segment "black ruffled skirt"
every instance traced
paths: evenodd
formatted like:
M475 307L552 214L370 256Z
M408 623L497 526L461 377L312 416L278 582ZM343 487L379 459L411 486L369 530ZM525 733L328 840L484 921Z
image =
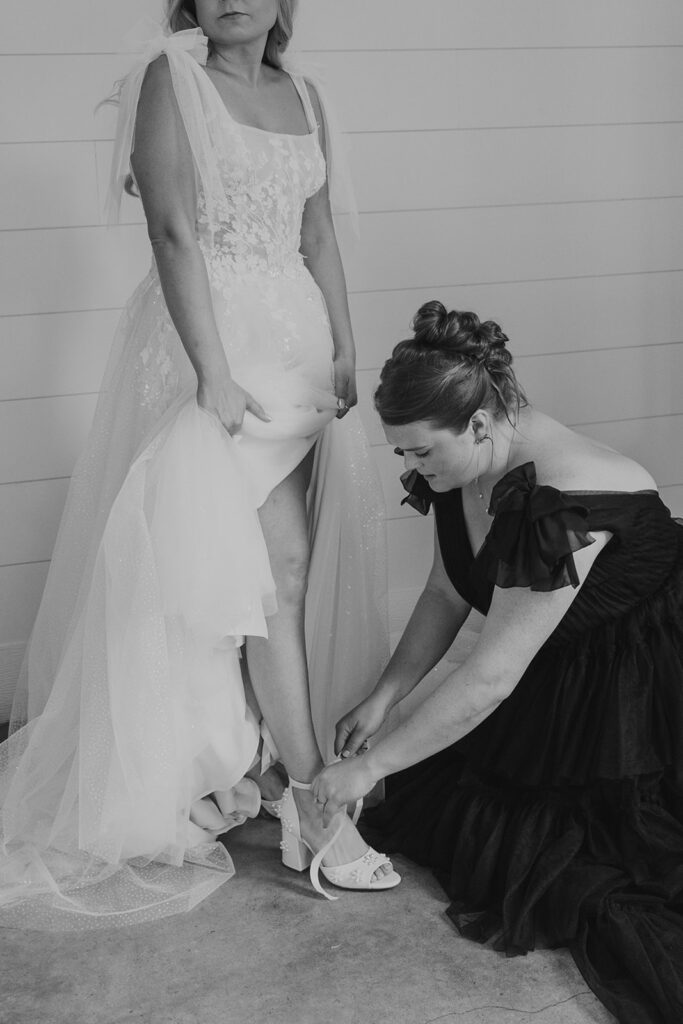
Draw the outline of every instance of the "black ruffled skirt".
M462 935L517 956L540 946L568 946L587 983L622 1024L683 1024L683 544L665 583L626 613L609 616L610 589L607 581L574 607L573 617L538 654L511 696L480 727L455 745L387 780L387 801L364 815L364 833L375 846L431 867L451 900L448 913Z

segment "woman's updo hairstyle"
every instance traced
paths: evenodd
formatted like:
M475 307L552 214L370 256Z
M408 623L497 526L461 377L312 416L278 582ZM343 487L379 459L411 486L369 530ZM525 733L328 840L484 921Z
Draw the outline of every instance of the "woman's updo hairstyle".
M383 422L389 425L401 425L424 420L439 428L449 428L460 434L465 430L472 415L479 409L490 410L496 420L503 417L514 423L520 409L528 403L512 369L512 357L506 346L508 339L498 324L492 321L481 322L473 312L448 311L440 301L430 301L421 306L412 322L414 337L398 344L384 365L374 397L375 406Z
M281 69L282 65L281 56L286 49L292 37L294 21L298 0L278 0L278 13L276 23L270 31L268 37L262 62L276 69ZM195 28L198 24L194 0L168 0L167 11L167 18L170 29L174 32Z

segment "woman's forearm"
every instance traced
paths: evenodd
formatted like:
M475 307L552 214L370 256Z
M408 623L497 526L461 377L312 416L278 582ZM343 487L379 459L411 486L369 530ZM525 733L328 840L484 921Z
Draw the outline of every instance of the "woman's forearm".
M427 586L421 595L392 657L376 686L375 692L384 699L390 709L412 690L439 661L450 647L468 615L469 607L455 607L441 591Z
M454 672L403 722L365 755L369 769L376 780L415 764L453 744L473 730L497 708L510 691L502 681L498 685L489 679L479 678L466 662Z
M355 361L355 349L348 304L346 280L334 232L330 231L314 239L307 239L302 251L308 268L324 297L330 321L336 356Z
M227 358L216 327L210 290L204 259L194 238L180 238L165 236L151 239L163 292L170 315L200 383L229 377L230 373Z

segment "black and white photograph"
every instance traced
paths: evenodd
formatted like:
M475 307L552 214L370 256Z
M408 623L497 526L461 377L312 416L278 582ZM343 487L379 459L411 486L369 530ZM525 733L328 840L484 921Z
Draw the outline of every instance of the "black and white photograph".
M682 1024L683 1000L683 8L679 0L126 0L113 4L40 0L6 9L0 49L0 1024Z

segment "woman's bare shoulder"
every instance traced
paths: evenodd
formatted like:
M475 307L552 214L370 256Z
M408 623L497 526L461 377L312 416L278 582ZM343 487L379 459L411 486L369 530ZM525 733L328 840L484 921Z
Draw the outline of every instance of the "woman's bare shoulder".
M602 443L568 428L542 414L536 414L534 427L538 440L528 446L535 465L538 482L565 491L631 491L657 489L657 485L649 471L635 460Z
M631 458L598 442L572 433L575 440L554 450L551 444L542 452L536 463L538 481L565 491L631 491L657 489L656 483L647 469Z
M171 73L169 61L167 55L162 53L148 64L145 74L144 81L146 85L154 85L158 87L165 87L171 84Z

